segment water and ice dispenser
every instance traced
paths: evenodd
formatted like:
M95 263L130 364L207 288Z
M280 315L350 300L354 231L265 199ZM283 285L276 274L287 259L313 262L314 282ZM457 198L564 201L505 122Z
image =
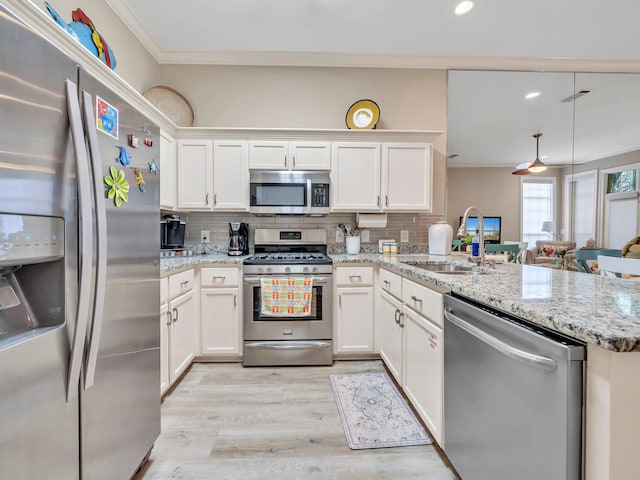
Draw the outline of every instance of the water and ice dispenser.
M64 222L61 218L11 214L0 214L0 350L43 333L64 323L65 280L64 259Z

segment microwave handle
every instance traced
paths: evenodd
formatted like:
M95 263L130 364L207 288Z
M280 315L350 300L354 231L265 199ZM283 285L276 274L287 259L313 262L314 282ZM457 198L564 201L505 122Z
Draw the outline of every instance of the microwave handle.
M307 197L306 205L306 209L308 213L311 213L312 207L312 184L311 179L307 178L306 182L307 186L307 193L306 197Z

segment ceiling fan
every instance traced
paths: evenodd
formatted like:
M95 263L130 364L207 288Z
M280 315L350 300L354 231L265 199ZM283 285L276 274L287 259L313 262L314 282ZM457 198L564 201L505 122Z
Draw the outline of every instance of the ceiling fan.
M532 136L536 139L536 157L534 162L528 162L522 163L516 166L516 170L511 173L514 175L523 175L542 172L547 169L547 165L542 162L539 158L539 138L544 134L540 133L537 133Z

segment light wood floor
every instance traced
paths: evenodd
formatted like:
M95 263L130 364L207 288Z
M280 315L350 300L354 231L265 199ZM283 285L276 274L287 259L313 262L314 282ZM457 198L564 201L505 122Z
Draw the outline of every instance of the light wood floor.
M350 450L346 441L328 377L331 374L385 371L380 361L342 361L328 367L244 368L239 364L194 364L182 381L165 399L162 406L162 430L149 459L134 480L169 479L253 480L258 479L297 480L310 479L355 480L402 479L452 480L456 478L434 446L422 446L359 450Z

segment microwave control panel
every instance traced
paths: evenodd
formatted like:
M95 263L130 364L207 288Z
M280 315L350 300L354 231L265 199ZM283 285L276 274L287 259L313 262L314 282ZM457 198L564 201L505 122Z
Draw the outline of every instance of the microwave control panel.
M313 183L311 187L311 207L329 207L329 183Z

